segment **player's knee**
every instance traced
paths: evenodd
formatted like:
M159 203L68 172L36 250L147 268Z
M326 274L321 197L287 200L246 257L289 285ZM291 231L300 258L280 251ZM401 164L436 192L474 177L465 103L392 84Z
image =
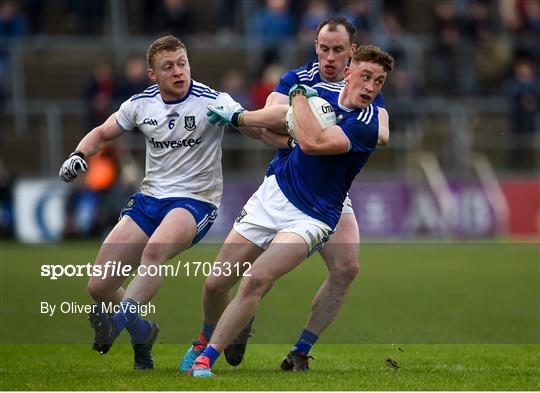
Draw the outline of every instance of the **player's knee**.
M163 253L159 244L148 243L144 249L142 255L142 260L147 264L159 264L164 262L164 257Z
M330 272L331 276L337 281L345 283L349 283L353 281L359 272L359 265L356 257L350 257L341 259L338 263L333 263Z
M243 286L239 290L239 296L249 297L254 296L258 297L262 297L268 290L271 286L272 282L267 275L262 272L252 272L250 276L244 278L245 282Z
M209 293L216 293L220 294L227 293L234 286L237 281L233 277L219 276L215 276L211 275L206 278L204 285L204 290Z
M99 301L103 301L109 297L111 290L105 283L105 281L99 278L97 279L91 278L88 282L87 286L87 290L90 295L94 300Z

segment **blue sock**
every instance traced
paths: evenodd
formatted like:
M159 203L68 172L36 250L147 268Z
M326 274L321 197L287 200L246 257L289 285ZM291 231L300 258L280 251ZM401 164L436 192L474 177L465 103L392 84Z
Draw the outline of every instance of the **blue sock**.
M215 329L215 325L211 325L206 323L207 322L203 322L203 326L202 333L207 343L208 342L209 342L213 333Z
M131 341L134 343L142 343L150 331L150 323L140 317L137 311L138 307L138 303L131 299L124 299L120 305L119 311L112 317L115 325L115 337L117 337L125 327L131 335Z
M214 348L210 345L209 344L201 354L200 356L205 356L209 358L210 360L210 367L213 367L214 364L217 359L220 355L220 352L219 352Z
M305 329L304 329L299 339L291 351L296 352L301 352L307 355L311 349L314 344L315 344L319 337L313 333Z

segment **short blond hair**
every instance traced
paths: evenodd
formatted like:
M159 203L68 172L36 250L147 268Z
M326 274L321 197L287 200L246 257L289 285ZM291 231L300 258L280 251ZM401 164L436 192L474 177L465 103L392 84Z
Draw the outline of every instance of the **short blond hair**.
M389 72L393 70L394 66L394 60L392 56L378 47L371 45L364 45L366 46L361 46L356 50L354 52L352 56L352 63L371 62L376 63L382 66L385 72Z
M169 51L173 52L181 49L187 52L185 45L176 37L171 35L167 35L159 38L154 41L150 46L147 53L147 58L148 66L152 68L154 59L157 54L163 51Z

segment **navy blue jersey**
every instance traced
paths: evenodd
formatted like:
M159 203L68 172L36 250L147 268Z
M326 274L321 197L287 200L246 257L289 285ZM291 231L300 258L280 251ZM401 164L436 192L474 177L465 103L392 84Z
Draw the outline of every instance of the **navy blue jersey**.
M301 67L289 71L282 76L279 83L273 91L286 95L287 95L291 87L296 84L304 84L312 87L317 84L325 81L321 79L319 72L319 64L318 60L314 60ZM279 149L267 168L266 177L275 173L275 168L281 160L287 157L290 153L292 149ZM384 99L382 93L379 94L372 103L376 106L384 108ZM326 82L340 87L344 85L344 80L336 82Z
M375 150L378 139L378 108L373 103L363 110L357 109L352 110L339 105L338 101L340 92L343 87L324 82L313 85L318 92L320 97L328 101L336 111L337 123L342 129L350 142L349 151L343 154L335 155L307 155L297 145L290 153L275 166L275 175L280 188L289 201L302 212L325 223L334 229L340 217L344 201L348 191L355 177L366 163L371 153Z

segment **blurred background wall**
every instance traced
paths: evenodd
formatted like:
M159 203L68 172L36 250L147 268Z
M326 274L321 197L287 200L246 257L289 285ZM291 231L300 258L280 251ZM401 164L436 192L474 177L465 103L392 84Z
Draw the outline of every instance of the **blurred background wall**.
M120 208L137 188L144 173L145 140L139 132L127 134L91 160L89 174L66 188L55 177L59 167L84 134L100 123L125 100L147 87L145 51L154 38L169 33L179 36L188 46L193 78L232 95L248 109L260 108L285 70L298 67L314 57L315 28L320 21L334 14L346 15L358 28L358 44L375 43L395 56L397 66L383 90L391 121L391 144L377 151L350 190L362 234L374 238L452 237L456 238L523 237L538 239L540 232L540 85L538 74L540 47L540 0L445 0L242 0L0 0L0 236L32 241L91 236L100 237L115 224ZM223 143L225 191L219 219L210 234L219 239L228 231L237 212L260 182L274 151L231 130L227 130Z

